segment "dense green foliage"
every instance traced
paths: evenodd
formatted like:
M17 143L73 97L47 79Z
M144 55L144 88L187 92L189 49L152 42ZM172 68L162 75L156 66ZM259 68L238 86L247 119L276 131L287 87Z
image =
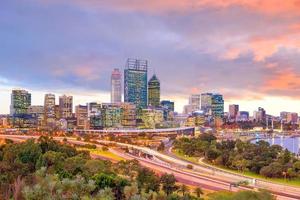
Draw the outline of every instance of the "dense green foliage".
M200 200L203 195L202 188L197 188L192 191L185 185L177 185L174 175L170 174L163 174L160 176L149 169L141 166L136 160L124 161L113 163L107 161L91 159L89 153L85 151L78 151L73 147L64 143L57 142L47 137L42 137L37 141L31 140L21 143L6 143L0 147L0 199L31 200L52 200L72 199L77 200L81 199L86 200L94 199L98 200ZM255 200L262 200L262 198L251 198ZM213 195L210 199L216 199Z
M181 138L174 141L174 148L189 156L204 157L207 161L220 166L224 166L230 169L238 170L242 172L249 171L271 178L280 178L284 177L289 178L295 178L300 176L300 161L292 154L287 149L283 150L281 146L277 145L271 145L265 141L261 141L256 144L248 142L243 142L239 140L235 141L230 140L218 142L216 141L216 137L211 134L202 134L197 138Z

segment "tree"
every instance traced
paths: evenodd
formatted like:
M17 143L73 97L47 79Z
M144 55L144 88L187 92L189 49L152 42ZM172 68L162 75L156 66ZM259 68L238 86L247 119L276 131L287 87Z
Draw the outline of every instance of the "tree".
M161 182L163 191L168 195L169 195L175 191L177 190L177 186L175 185L176 181L176 179L174 175L172 174L168 174L166 173L162 175L160 180Z
M188 192L189 192L189 188L184 184L180 185L178 188L178 192L181 192L183 196Z
M158 192L159 190L160 185L160 181L158 177L157 177L155 173L147 168L142 168L138 171L138 175L136 179L138 184L138 186L140 190L143 188L144 188L146 192L153 191Z
M267 177L273 178L277 178L282 177L283 167L280 163L276 162L271 163L269 166L267 166L263 167L260 171L260 174Z
M194 189L194 192L199 199L203 193L204 194L202 189L199 187L198 187Z
M217 139L213 134L209 133L204 133L200 135L199 134L199 139L203 141L206 141L210 143L213 141L215 141Z
M134 183L130 186L125 186L124 189L124 194L127 200L131 199L132 197L138 193L138 187L136 183Z

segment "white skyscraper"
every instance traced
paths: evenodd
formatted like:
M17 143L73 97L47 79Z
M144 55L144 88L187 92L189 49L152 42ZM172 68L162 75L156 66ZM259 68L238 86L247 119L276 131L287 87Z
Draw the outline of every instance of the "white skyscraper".
M121 74L120 70L116 68L116 69L113 70L111 77L111 103L120 103L122 98L122 89L121 78Z

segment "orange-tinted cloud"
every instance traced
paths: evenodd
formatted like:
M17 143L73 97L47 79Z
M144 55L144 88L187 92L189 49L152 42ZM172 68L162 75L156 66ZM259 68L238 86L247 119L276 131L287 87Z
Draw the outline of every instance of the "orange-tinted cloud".
M268 78L268 75L265 82L263 86L260 90L264 93L274 93L285 96L295 96L299 97L300 83L300 75L291 68L281 68L276 70L278 71L272 75L271 74Z
M73 4L77 4L83 6L88 6L93 8L102 7L108 7L119 10L131 11L150 12L156 13L167 12L183 12L196 10L203 9L208 7L217 8L228 8L233 6L237 6L254 11L260 12L262 13L275 15L280 14L299 14L300 6L300 0L235 0L152 0L150 1L136 0L78 0L69 1ZM49 3L53 3L53 0L44 0L43 2ZM57 2L62 2L62 0L57 0Z

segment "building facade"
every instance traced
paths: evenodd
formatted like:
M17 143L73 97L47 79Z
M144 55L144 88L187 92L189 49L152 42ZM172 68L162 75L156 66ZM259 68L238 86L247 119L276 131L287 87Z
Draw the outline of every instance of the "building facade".
M71 118L72 118L73 110L73 98L72 96L68 96L64 95L59 97L59 106L60 118L66 119Z
M154 74L150 80L149 79L148 86L148 104L149 106L158 107L160 106L160 82L156 75Z
M228 115L229 119L236 120L237 114L238 116L239 109L239 105L235 104L231 104L230 106L229 104L229 117Z
M174 106L174 102L168 100L165 100L161 101L161 106L163 110L164 114L164 120L168 121L173 119L174 117L174 110L175 112L174 108L175 110Z
M44 100L44 114L45 126L52 128L54 125L55 127L56 118L55 99L55 95L53 94L46 94Z
M147 93L147 79L148 61L145 60L129 59L128 58L124 72L124 101L126 102L135 104L139 109L142 108L146 108L148 104L147 103L148 96Z
M121 107L117 104L103 103L102 106L102 119L103 127L107 129L114 128L120 128L121 126Z
M88 111L87 106L81 105L77 105L75 108L75 114L77 122L77 129L89 129L88 115Z
M211 113L214 118L223 118L224 116L224 103L223 96L220 94L214 94L212 95L211 104Z
M212 102L212 98L213 94L211 93L202 93L201 96L201 110L202 110L207 114L211 114Z
M192 105L193 106L195 110L193 111L200 110L201 95L197 94L192 94L189 98L189 105Z
M115 68L112 73L111 76L111 103L121 103L122 99L122 86L121 81L122 77L121 73L119 69Z
M11 97L10 113L13 117L13 115L27 114L28 109L31 104L31 95L28 91L24 90L12 90Z
M88 106L88 112L89 126L91 130L101 130L103 129L102 116L102 105L100 103L94 102L92 102L87 104Z
M130 103L122 103L121 106L121 124L123 128L135 128L136 126L136 106L134 104Z

